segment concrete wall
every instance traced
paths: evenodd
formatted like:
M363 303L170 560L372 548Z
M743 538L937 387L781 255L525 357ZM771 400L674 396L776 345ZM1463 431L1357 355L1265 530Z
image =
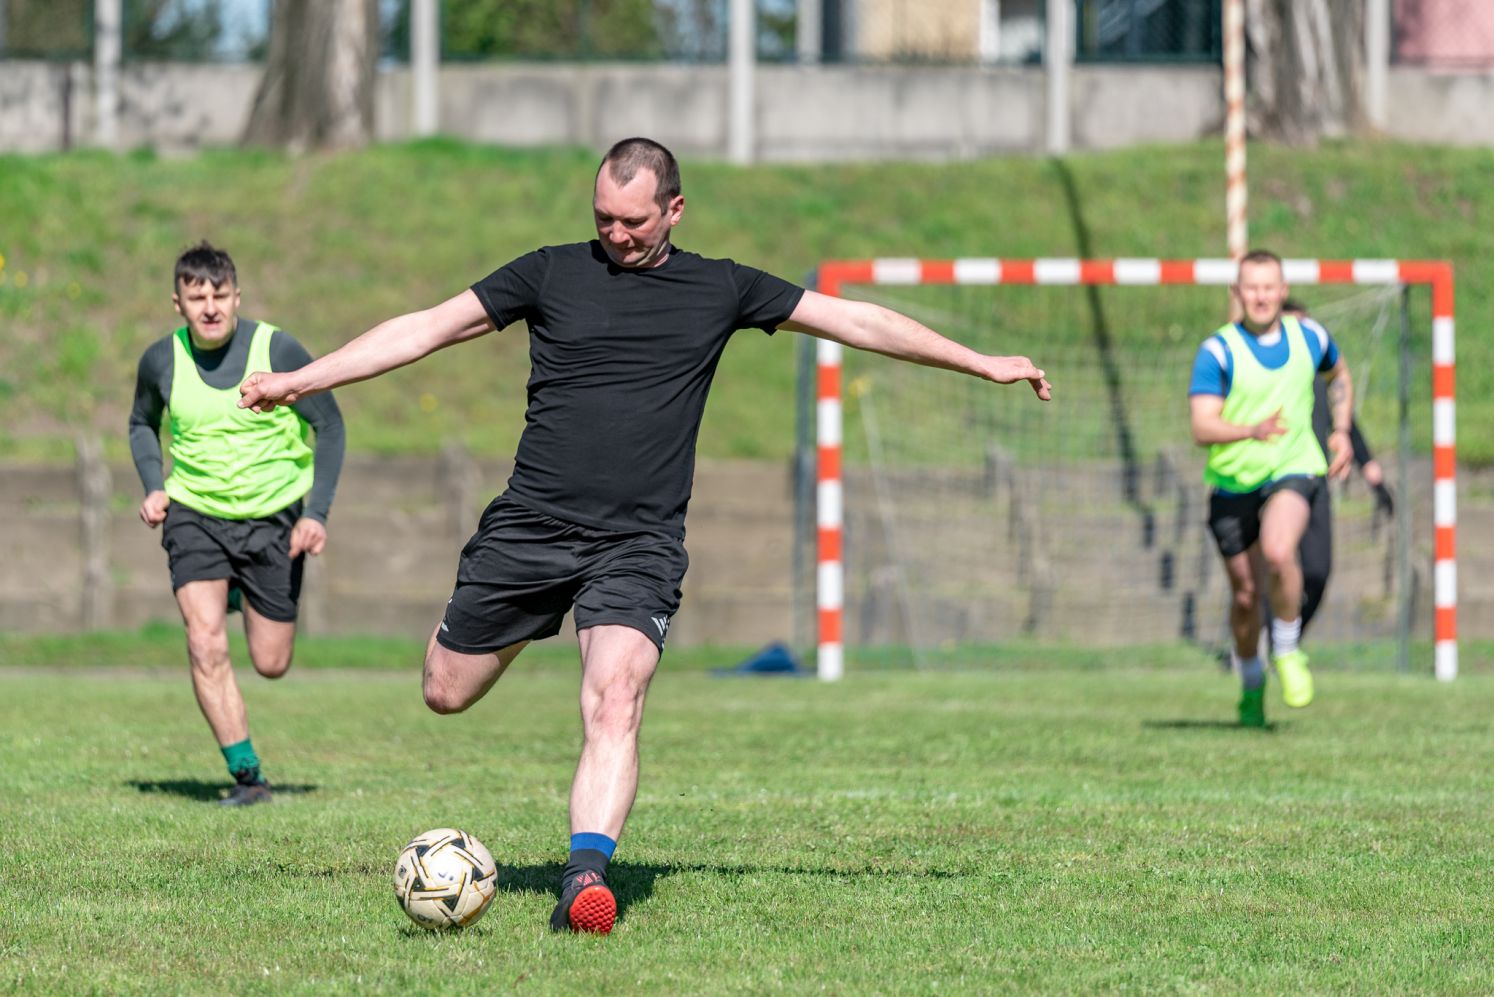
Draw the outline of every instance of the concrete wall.
M939 562L943 585L920 601L918 618L931 632L997 643L1014 635L1107 646L1170 640L1178 634L1184 602L1196 606L1197 634L1207 640L1223 634L1226 592L1196 503L1173 511L1187 521L1164 527L1143 544L1134 511L1123 503L1043 526L1009 531L1011 494L998 490L988 503L956 502L920 520L920 557ZM306 632L425 637L449 594L459 552L488 499L503 488L509 463L411 457L348 460L322 558L310 559L301 617ZM133 468L115 465L101 507L100 546L85 550L79 472L69 467L0 466L0 631L69 632L81 631L87 604L99 607L99 627L132 629L152 620L177 622L159 532L147 529L137 519L139 491ZM751 646L808 636L810 597L795 605L792 474L786 462L704 461L699 466L686 530L691 563L670 641L677 646ZM852 473L847 490L847 638L856 645L906 641L903 593L884 567L887 539L874 486ZM1384 611L1387 534L1359 553L1341 514L1334 579L1317 633L1321 639L1343 640L1393 632L1394 613ZM1468 471L1459 475L1460 634L1494 638L1494 472ZM1098 465L1041 470L1031 481L1058 494L1119 495L1117 468ZM1411 495L1416 550L1430 552L1430 487ZM1018 539L1039 535L1048 578L1034 580ZM1430 632L1430 607L1424 583L1417 609L1418 632ZM1161 582L1157 569L1161 555L1176 565L1176 583ZM1203 497L1190 466L1186 488L1195 501ZM1431 470L1422 459L1412 478L1429 484ZM909 477L919 493L926 491L922 469ZM91 565L102 586L93 591L86 582ZM1186 574L1201 571L1196 592Z
M761 66L756 73L758 156L769 161L965 158L995 153L1038 153L1044 148L1043 70L1035 67ZM688 155L726 155L727 74L724 67L669 64L585 64L484 63L446 65L441 69L439 121L443 133L479 142L517 146L568 144L600 149L626 134L650 134ZM1220 133L1222 112L1220 72L1213 66L1075 66L1072 135L1076 150L1190 140ZM120 146L173 150L234 144L246 123L261 69L254 65L130 63L121 72ZM92 71L88 65L0 61L0 152L38 152L89 144L93 129ZM1494 144L1494 73L1452 74L1400 67L1390 73L1387 132L1393 137L1457 144ZM406 68L381 71L378 81L376 134L386 141L411 135L411 77Z
M329 547L322 557L309 559L300 617L306 631L427 637L453 584L458 555L488 500L503 488L511 463L412 457L348 459L329 526ZM133 629L152 621L178 622L159 531L147 529L138 519L139 485L132 466L112 465L99 546L85 549L79 472L71 467L0 466L0 631L75 632L83 628L87 566L97 561L104 590L95 594L103 629ZM793 637L792 482L788 462L700 462L687 529L691 566L684 585L686 606L671 629L671 642L680 645L723 644L750 647Z
M766 160L819 160L968 157L999 152L1039 152L1043 146L1043 77L1032 67L884 67L763 65L756 74L758 154ZM725 156L728 75L724 66L489 63L441 67L440 124L443 133L481 142L520 146L570 144L601 148L628 134L650 134L688 155ZM1187 140L1218 131L1221 111L1219 71L1208 67L1076 67L1074 135L1079 148L1105 148L1132 143ZM234 144L244 128L260 73L258 66L130 63L121 72L120 146L170 150ZM0 151L33 152L90 144L93 131L92 72L90 66L0 61ZM401 67L379 73L376 132L381 139L404 139L411 134L410 73Z
M762 66L756 73L758 156L769 161L966 158L993 153L1038 153L1044 148L1042 69L1028 67ZM601 148L628 134L650 134L688 155L725 156L727 79L725 67L676 64L448 64L441 69L439 122L443 133L479 142L517 146L565 144ZM1220 132L1222 112L1220 72L1212 66L1075 66L1073 81L1073 139L1076 150L1191 140ZM121 75L120 146L176 150L234 144L245 126L261 69L256 66L132 62ZM0 63L0 152L40 152L90 144L94 128L92 74L89 65L4 61ZM1453 144L1494 145L1494 73L1444 73L1398 66L1390 72L1387 132L1392 137ZM410 72L398 67L378 75L376 133L384 141L411 135Z

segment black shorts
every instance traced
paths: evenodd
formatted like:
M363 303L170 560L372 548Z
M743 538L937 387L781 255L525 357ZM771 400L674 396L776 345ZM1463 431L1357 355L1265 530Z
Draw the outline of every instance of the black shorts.
M1277 480L1249 493L1237 494L1215 491L1210 496L1208 525L1221 555L1228 558L1248 550L1260 538L1260 514L1267 500L1279 491L1287 490L1302 495L1311 508L1319 491L1324 485L1321 476L1295 475Z
M296 619L305 555L289 558L290 535L301 514L302 503L298 501L267 518L231 520L208 516L175 501L168 506L161 542L168 555L173 592L191 581L229 579L236 583L255 610L264 617L279 622L292 622Z
M614 532L578 525L533 510L501 495L484 510L476 532L461 552L455 588L436 638L450 650L469 654L490 653L520 642L557 635L565 615L574 606L576 629L605 624L627 625L643 633L662 651L670 622L678 608L688 559L682 539L649 532Z

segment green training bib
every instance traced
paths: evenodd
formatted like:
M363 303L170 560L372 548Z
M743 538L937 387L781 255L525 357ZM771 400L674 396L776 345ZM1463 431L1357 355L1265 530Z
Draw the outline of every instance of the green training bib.
M192 354L189 330L183 326L173 334L174 366L169 402L172 468L164 487L170 498L206 515L237 520L270 516L303 497L311 488L313 477L313 452L307 441L309 425L289 405L261 414L238 407L239 388L216 389L203 382ZM254 330L244 376L256 371L270 371L269 343L276 328L261 321Z

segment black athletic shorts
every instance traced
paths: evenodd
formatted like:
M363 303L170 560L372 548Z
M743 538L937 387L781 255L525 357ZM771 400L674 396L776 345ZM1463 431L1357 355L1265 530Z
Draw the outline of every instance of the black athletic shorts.
M289 545L292 529L301 516L302 503L298 501L268 517L233 521L206 515L173 500L168 507L161 542L168 555L173 592L191 581L225 579L235 581L257 613L273 621L292 622L296 619L305 555L289 558Z
M1325 486L1321 476L1295 475L1277 480L1249 493L1237 494L1217 491L1211 492L1208 524L1219 551L1226 558L1246 551L1260 538L1260 514L1267 500L1275 493L1286 490L1302 495L1311 507L1319 490Z
M506 496L498 496L484 510L476 532L462 550L455 587L436 637L443 646L465 654L490 653L523 641L557 635L567 611L573 608L576 629L605 624L626 625L642 632L662 651L670 622L678 608L688 559L682 540L662 534L645 532L612 532L574 524L531 509Z

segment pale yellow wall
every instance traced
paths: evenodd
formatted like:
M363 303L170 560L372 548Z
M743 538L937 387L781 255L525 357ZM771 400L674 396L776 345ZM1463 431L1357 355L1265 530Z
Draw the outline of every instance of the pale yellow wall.
M856 50L860 56L871 59L924 58L943 60L971 61L977 57L980 0L857 0L854 11Z

